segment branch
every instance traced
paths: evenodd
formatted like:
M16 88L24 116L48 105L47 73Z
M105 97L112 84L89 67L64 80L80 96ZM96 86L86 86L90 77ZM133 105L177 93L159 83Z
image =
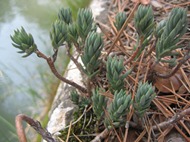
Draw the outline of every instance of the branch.
M83 76L84 72L84 69L81 64L77 61L78 60L74 58L70 52L70 48L68 46L67 49L67 53L68 57L72 60L81 73Z
M23 114L19 114L18 116L17 114L15 121L17 133L18 137L20 142L27 142L27 141L24 129L22 123L22 121L25 121L27 123L37 131L35 132L38 132L43 138L45 140L48 142L57 142L47 130L42 128L42 127L39 121L36 121L29 117Z
M188 53L183 59L179 61L178 65L176 65L176 67L168 74L162 74L156 73L156 77L157 76L161 78L165 78L165 79L169 78L175 74L179 69L182 65L183 64L190 58L190 54Z
M100 142L108 136L109 132L110 131L106 128L105 130L104 128L104 131L97 135L91 142Z
M48 57L38 50L36 50L35 54L36 52L37 56L46 60L51 70L56 77L62 81L76 88L84 93L87 93L87 90L83 87L74 82L67 79L60 74L58 72L55 67L54 62L55 61L51 59L53 58Z
M156 125L155 125L151 128L155 131L159 130L160 129L164 129L168 127L173 125L174 124L178 121L182 119L184 117L188 115L190 115L190 108L186 109L182 111L179 113L175 114L172 118L167 121L165 121Z

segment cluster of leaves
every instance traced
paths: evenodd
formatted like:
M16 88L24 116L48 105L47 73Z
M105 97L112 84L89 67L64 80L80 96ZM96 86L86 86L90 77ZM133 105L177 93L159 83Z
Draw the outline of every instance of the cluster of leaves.
M32 53L36 51L37 47L31 34L27 34L24 28L22 26L20 31L19 29L18 31L18 29L14 31L14 35L12 36L11 37L12 41L14 42L13 45L15 47L21 50L22 51L18 51L18 53L25 53L27 54L22 57L27 57L32 54Z
M135 96L134 103L130 94L126 94L126 91L122 89L119 91L115 91L113 100L111 104L107 106L106 101L107 103L107 101L106 97L102 95L102 93L96 90L97 91L93 91L92 101L93 103L93 107L94 113L98 116L96 117L100 119L103 118L107 118L105 119L104 119L104 123L107 128L112 128L113 126L116 127L116 128L121 126L124 125L126 116L129 113L131 105L132 106L134 106L134 109L137 115L142 118L146 112L155 96L154 87L152 87L152 85L146 82L145 84L140 83L136 94ZM107 109L107 116L105 114ZM107 117L103 117L104 116L105 116Z
M144 6L140 5L136 13L134 18L135 26L136 29L140 38L140 48L145 48L153 36L154 35L156 39L156 54L157 62L162 61L161 59L167 56L175 55L174 54L174 50L181 47L176 45L179 41L182 36L184 35L187 30L187 10L182 8L173 8L168 18L159 22L155 28L156 22L155 24L152 8L151 6Z
M100 59L103 46L103 40L101 34L97 33L91 10L85 9L79 9L76 21L73 21L70 9L64 9L64 8L59 11L57 20L52 25L50 32L50 36L52 41L52 45L55 52L62 46L66 44L70 49L73 44L80 57L81 57L83 66L76 66L82 68L83 73L92 81L99 72L100 66L106 67L106 76L109 86L108 90L112 93L114 97L111 101L103 95L105 92L104 88L99 88L97 85L95 90L90 90L89 95L92 91L92 96L88 98L80 97L77 92L72 92L71 97L74 103L78 105L82 108L92 104L93 112L96 116L97 120L103 122L106 128L118 127L124 124L126 116L130 111L132 107L139 118L142 118L147 111L156 95L155 90L151 83L139 83L138 89L134 97L127 93L125 81L126 77L132 72L133 69L126 71L122 58L107 56L105 65L101 58ZM176 45L186 31L187 27L187 17L186 10L179 8L174 8L171 12L168 19L162 21L156 26L151 6L144 6L140 5L134 17L134 22L138 35L138 41L137 43L139 50L138 54L139 56L149 43L152 37L156 37L156 62L160 62L162 58L169 55L173 55L175 49L180 48ZM23 27L21 30L16 30L13 36L12 35L13 45L21 50L19 53L27 53L24 57L28 56L37 50L38 50L31 34L27 34ZM117 30L121 29L127 18L126 14L123 12L119 12L116 16L114 24Z
M130 72L131 71L129 71L124 74L121 73L124 71L123 59L117 59L117 57L111 58L113 57L109 57L106 63L106 70L107 70L106 74L108 81L109 84L112 92L118 90L118 91L125 88L125 84L124 82L126 81L124 81L127 76Z

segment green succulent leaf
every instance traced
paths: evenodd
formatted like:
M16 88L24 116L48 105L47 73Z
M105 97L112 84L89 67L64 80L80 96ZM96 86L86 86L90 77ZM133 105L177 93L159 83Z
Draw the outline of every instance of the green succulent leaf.
M31 34L26 33L25 29L22 26L20 30L18 29L14 31L14 35L12 36L10 36L13 42L12 45L16 48L20 49L22 51L18 51L18 53L27 53L23 56L21 57L27 57L33 53L37 50L37 47Z
M100 93L105 91L101 89L94 89L92 93L93 93L92 97L93 109L94 112L97 117L98 121L99 120L103 117L104 113L105 108L106 110L107 104L107 98Z
M81 57L83 63L85 67L85 73L87 74L89 78L93 78L96 74L99 66L100 64L100 60L99 58L101 54L101 51L103 47L103 41L101 35L95 32L91 32L87 37L86 42L85 40L84 52Z
M141 83L139 83L139 84L136 95L135 94L134 104L133 104L136 114L140 117L142 117L147 110L149 108L152 101L155 97L156 95L154 90L155 90L153 86L147 82L143 84Z
M123 72L124 70L123 59L120 59L116 57L108 57L108 59L106 63L106 67L107 73L106 71L106 76L108 80L108 82L110 86L111 91L113 92L117 90L120 91L118 90L124 89L125 81L124 81L125 79L131 71L131 70L126 72L124 75Z
M92 15L92 11L88 9L79 9L77 16L77 20L76 20L78 28L77 26L77 28L79 36L84 40L85 40L87 36L92 29L93 28L93 24L94 20Z
M154 19L153 11L151 6L147 6L141 5L138 7L137 13L136 11L134 19L135 21L134 20L135 24L135 27L140 37L144 39L148 38L152 33L153 33L155 24Z
M179 42L180 38L184 35L187 30L187 10L182 8L174 8L171 12L167 20L164 21L159 23L156 29L156 36L158 40L156 46L156 56L158 61L161 61L161 58L172 54L173 50L179 48L176 44Z
M123 125L123 123L125 119L124 119L125 117L128 113L130 109L131 103L132 105L132 100L131 95L127 95L125 91L123 90L118 91L120 92L116 91L114 94L114 98L113 101L108 108L109 117L111 118L106 118L104 122L105 125L108 129L113 123L114 127L120 127L118 126Z
M124 12L121 12L117 13L117 14L115 18L115 23L114 24L117 30L119 31L121 29L127 18L126 13Z
M78 105L79 103L79 95L75 89L73 92L72 90L70 94L71 98L71 99L74 103L74 104Z
M72 13L70 8L66 8L65 10L65 8L61 8L58 13L58 19L63 21L67 24L71 24L72 22Z
M69 24L68 27L68 42L70 42L77 43L78 39L78 36L77 27L76 23L71 23L73 24Z
M68 36L67 25L65 24L66 23L60 20L56 20L52 25L50 32L50 37L52 41L52 47L53 45L54 49L58 49L59 46L60 48L61 44L62 46L64 42L67 41Z

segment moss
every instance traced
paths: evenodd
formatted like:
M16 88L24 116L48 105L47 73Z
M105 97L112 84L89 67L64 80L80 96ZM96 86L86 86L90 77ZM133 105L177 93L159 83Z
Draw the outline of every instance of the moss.
M96 118L94 114L92 109L88 110L83 116L76 124L72 125L69 138L69 141L74 142L78 142L76 136L83 142L88 142L92 140L95 136L94 137L95 132L96 122ZM82 107L83 108L79 108L79 110L74 113L74 122L83 114L84 108ZM62 133L60 137L61 139L66 140L67 138L69 128L66 128L65 130L60 133Z

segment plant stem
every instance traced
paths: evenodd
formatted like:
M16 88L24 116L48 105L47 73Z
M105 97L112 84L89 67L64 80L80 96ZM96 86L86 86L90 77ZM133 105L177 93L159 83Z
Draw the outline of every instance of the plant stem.
M84 70L82 66L77 60L77 59L74 58L70 52L70 49L71 48L67 47L67 53L68 57L72 60L81 73L83 76L84 74Z
M55 67L54 62L51 57L48 57L38 50L37 50L34 52L38 55L37 56L46 60L51 70L56 77L62 81L76 88L84 93L88 93L87 92L86 88L83 87L79 85L74 82L67 79L60 74L58 72Z
M175 74L179 69L182 65L184 63L190 58L190 54L187 54L183 59L179 61L178 65L176 65L176 67L168 74L162 74L156 73L156 77L157 75L158 77L166 79L169 78Z
M95 137L91 142L100 142L108 136L109 132L109 131L106 127L106 129Z
M18 137L20 142L27 142L27 141L24 129L22 123L22 121L25 121L27 123L37 131L35 132L38 132L43 138L45 140L48 142L56 142L56 141L49 132L45 129L43 129L40 123L41 122L36 121L29 117L23 114L19 114L18 116L17 114L15 121L17 132Z

